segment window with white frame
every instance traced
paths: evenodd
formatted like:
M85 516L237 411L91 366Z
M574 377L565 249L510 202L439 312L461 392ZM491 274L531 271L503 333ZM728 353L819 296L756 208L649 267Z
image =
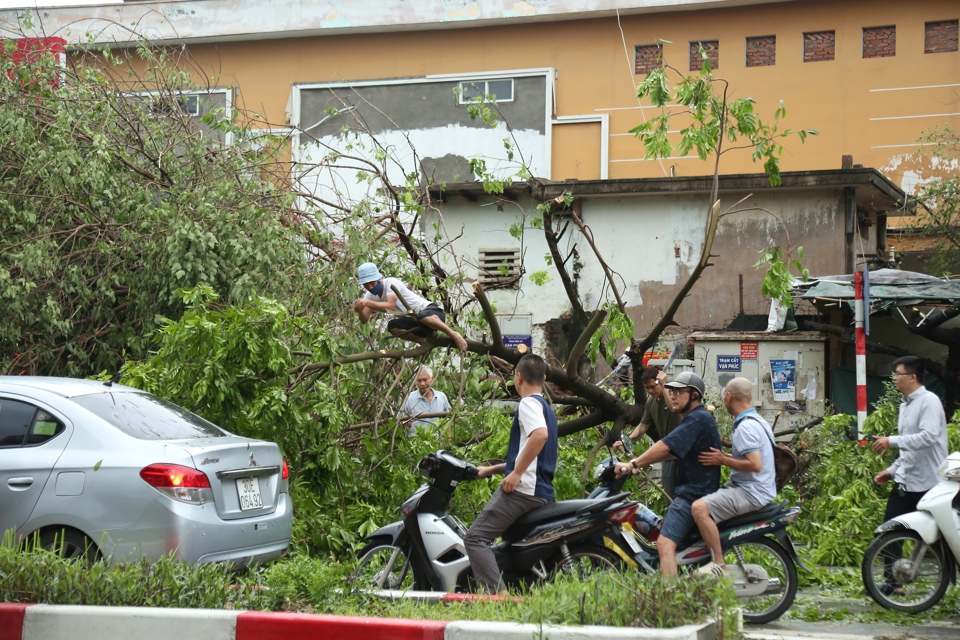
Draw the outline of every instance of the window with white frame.
M160 116L173 114L175 109L179 109L182 113L192 116L199 116L201 111L200 106L200 97L196 94L186 94L180 95L171 100L167 95L155 93L146 94L150 100L150 110L152 114Z
M467 81L461 81L459 85L459 98L460 104L466 104L471 102L478 98L482 98L486 96L495 97L496 103L511 102L514 100L514 79L506 79L475 80Z
M177 101L182 111L186 114L193 116L200 116L200 103L199 96L195 94L191 95L183 95L179 97Z
M478 280L486 287L509 288L517 288L521 277L521 256L519 248L500 248L496 249L480 249L478 259Z

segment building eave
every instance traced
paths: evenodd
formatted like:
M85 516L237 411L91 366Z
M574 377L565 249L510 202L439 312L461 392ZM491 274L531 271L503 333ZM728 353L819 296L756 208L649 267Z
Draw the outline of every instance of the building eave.
M861 208L890 213L896 211L898 215L913 215L912 211L903 210L905 193L878 171L870 168L849 169L785 172L781 174L781 185L773 188L766 173L720 175L719 180L719 192L754 192L770 190L790 190L824 188L853 188L856 192L857 203ZM631 195L658 195L674 193L693 194L710 194L713 176L677 177L599 180L541 181L514 183L503 195L512 200L525 195L543 201L554 199L569 193L576 197L592 198ZM433 192L434 197L442 200L453 195L475 200L485 195L482 183L477 182L447 183L443 190L437 189Z
M61 36L73 45L128 46L146 37L154 44L173 44L241 41L404 31L426 31L597 18L677 11L689 11L792 2L798 0L542 0L538 3L510 0L468 0L452 8L441 0L426 0L422 2L385 2L381 0L353 0L343 3L304 3L299 0L275 0L269 3L244 2L236 0L182 0L57 7L32 7L32 26L26 27L23 18L26 9L0 9L0 28L5 38Z

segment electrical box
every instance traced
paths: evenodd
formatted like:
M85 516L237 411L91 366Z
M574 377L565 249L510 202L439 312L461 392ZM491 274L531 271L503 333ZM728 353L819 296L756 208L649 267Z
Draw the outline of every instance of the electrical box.
M695 369L704 379L708 401L722 408L722 388L734 377L744 377L752 382L754 404L760 414L772 425L778 413L782 412L776 426L777 431L802 425L814 418L824 416L825 384L825 339L817 332L766 333L762 332L696 332L689 337L695 344L694 353Z

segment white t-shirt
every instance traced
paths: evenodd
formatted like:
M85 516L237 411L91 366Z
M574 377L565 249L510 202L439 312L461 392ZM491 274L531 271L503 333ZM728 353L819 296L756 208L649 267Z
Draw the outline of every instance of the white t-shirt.
M414 307L410 310L414 313L419 313L430 304L430 302L412 291L398 278L386 277L383 280L383 288L379 297L368 291L364 294L363 299L378 302L385 302L389 294L394 294L392 287L396 287L403 297L397 299L395 310L398 313L405 313L407 310L402 300L408 301Z
M520 441L517 459L520 459L527 444L531 433L540 428L547 429L547 424L544 416L543 407L533 396L528 396L521 399L518 409L518 419L520 430ZM515 491L527 495L534 496L536 491L538 458L535 457L523 473Z

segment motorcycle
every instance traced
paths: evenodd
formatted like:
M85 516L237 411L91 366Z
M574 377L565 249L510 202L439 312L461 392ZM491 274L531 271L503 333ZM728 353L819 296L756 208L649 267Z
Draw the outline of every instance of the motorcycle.
M367 536L367 544L359 553L359 563L353 575L354 586L374 589L470 592L475 590L471 568L463 543L467 528L447 510L457 484L477 479L477 467L442 449L424 457L417 467L426 481L400 507L401 520L387 525ZM598 571L618 571L622 562L615 553L594 541L598 536L611 535L633 517L640 503L623 499L627 494L609 494L602 498L564 501L548 504L523 515L502 535L502 541L492 547L506 586L513 587L549 580L563 569L582 576Z
M739 600L744 621L748 623L766 623L778 618L789 609L795 598L798 586L797 566L809 571L800 559L786 528L798 519L800 508L783 503L771 503L759 510L719 523L721 546L729 575ZM662 519L644 505L640 505L633 520L610 537L610 542L622 557L642 571L652 573L659 570L659 557L655 545ZM601 482L588 498L599 499L620 492L629 475L616 478L616 466L624 466L614 454L598 465L594 476ZM677 562L681 571L690 571L711 561L711 555L698 533L694 532L693 537L678 545ZM623 442L625 451L631 454L633 448L628 437Z
M957 567L960 562L960 529L958 525L960 504L960 452L953 452L938 467L939 483L924 494L915 511L889 520L875 530L875 538L866 551L862 564L862 578L867 592L881 607L902 612L915 613L925 611L938 603L951 583L955 581Z

